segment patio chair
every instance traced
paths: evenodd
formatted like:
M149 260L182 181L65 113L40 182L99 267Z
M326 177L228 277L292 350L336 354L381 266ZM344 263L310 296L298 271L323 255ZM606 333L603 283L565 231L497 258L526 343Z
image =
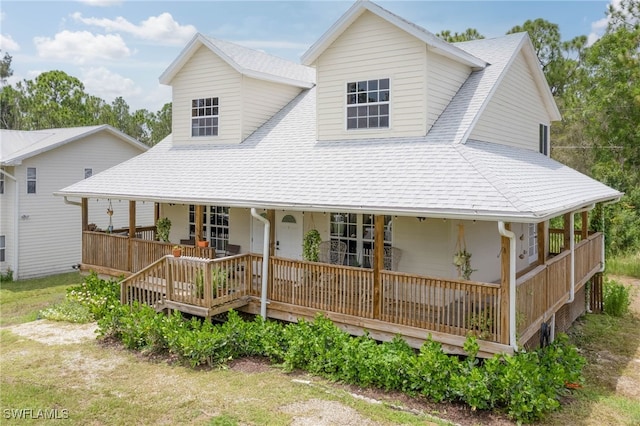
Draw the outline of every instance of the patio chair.
M241 246L239 245L231 244L227 244L227 247L225 252L225 256L231 256L235 255L240 254Z
M384 270L397 271L398 264L400 260L402 253L401 249L395 247L386 246L384 249Z
M319 244L319 249L318 258L319 262L340 265L344 264L344 261L347 249L347 245L345 242L334 240L329 241L324 241Z

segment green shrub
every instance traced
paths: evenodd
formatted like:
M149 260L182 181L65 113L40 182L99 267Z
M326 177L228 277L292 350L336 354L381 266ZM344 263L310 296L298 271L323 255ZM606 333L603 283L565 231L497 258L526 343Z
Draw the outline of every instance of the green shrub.
M609 315L617 317L621 317L625 315L629 312L629 307L631 303L630 288L614 280L605 279L603 290L603 298L604 312Z
M101 318L120 304L120 286L119 282L113 279L107 281L99 278L95 272L93 272L86 276L81 285L70 287L67 291L67 300L76 301L88 308L96 321Z

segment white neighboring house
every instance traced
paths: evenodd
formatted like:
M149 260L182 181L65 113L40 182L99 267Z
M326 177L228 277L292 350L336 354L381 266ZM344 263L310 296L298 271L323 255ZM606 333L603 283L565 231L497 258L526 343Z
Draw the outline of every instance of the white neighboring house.
M63 203L59 197L54 197L53 192L132 158L146 151L148 147L131 137L108 125L28 131L0 130L0 272L5 273L11 268L15 280L71 271L81 260L81 233L77 225L81 218L81 210L78 205ZM104 200L89 202L89 222L103 229L109 227L109 217L106 212L110 202L114 211L111 221L115 229L128 225L127 215L118 213L127 203ZM137 212L139 223L153 224L153 204L141 205Z

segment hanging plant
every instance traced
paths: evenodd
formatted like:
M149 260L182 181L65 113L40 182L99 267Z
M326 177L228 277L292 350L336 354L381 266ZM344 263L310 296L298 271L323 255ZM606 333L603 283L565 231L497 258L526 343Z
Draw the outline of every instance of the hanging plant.
M457 226L459 227L458 236L456 247L456 251L453 256L453 263L456 267L458 272L458 278L462 278L466 280L469 280L472 273L477 270L472 268L470 260L472 255L466 249L466 242L464 236L464 225L460 224Z
M172 224L169 218L165 217L166 218L160 218L156 223L156 238L160 241L169 242L169 238L170 230Z
M312 229L306 233L303 240L303 260L317 262L319 258L319 245L321 241L321 237L319 232L315 229Z

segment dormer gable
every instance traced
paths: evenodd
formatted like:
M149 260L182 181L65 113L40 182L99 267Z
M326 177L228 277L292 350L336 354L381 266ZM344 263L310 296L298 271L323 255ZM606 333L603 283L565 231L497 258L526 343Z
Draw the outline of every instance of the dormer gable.
M317 72L317 136L319 140L339 140L425 136L437 118L470 74L487 66L485 61L439 38L427 31L368 1L358 1L301 57L303 64L315 67Z
M207 37L197 33L179 55L160 77L160 82L172 86L173 98L173 145L208 144L239 144L302 91L314 86L315 78L314 69L233 43Z

